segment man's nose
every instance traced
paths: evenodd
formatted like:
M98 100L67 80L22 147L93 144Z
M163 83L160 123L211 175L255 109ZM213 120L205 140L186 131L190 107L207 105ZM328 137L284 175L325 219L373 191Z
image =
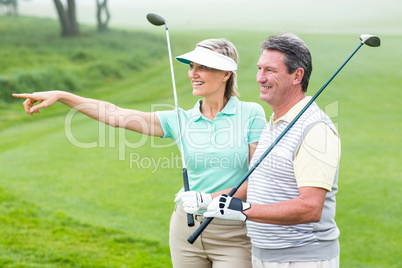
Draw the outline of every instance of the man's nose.
M258 72L256 76L256 81L259 83L263 83L267 81L267 77L262 73Z

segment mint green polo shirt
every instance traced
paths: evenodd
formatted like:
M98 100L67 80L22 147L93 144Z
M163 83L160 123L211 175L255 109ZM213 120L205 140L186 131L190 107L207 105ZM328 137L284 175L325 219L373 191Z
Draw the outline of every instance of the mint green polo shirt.
M184 155L188 173L190 189L196 191L203 191L207 193L211 193L229 188L235 186L242 178L244 174L248 171L249 159L249 144L257 142L266 123L266 118L263 108L257 103L239 101L236 97L231 97L222 111L217 114L213 121L210 120L201 114L200 107L202 100L199 100L192 109L185 111L179 107L179 114L181 127ZM163 138L170 138L174 140L180 149L177 124L177 116L174 110L172 111L160 111L156 113L162 127L164 134Z

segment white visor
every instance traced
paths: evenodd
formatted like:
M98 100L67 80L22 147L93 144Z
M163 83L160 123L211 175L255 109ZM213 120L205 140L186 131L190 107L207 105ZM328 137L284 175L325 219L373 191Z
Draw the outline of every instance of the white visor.
M222 54L218 53L206 48L202 47L197 47L192 51L187 53L176 57L176 60L185 64L189 64L192 62L209 67L214 69L226 71L237 71L237 65L235 61L231 58Z

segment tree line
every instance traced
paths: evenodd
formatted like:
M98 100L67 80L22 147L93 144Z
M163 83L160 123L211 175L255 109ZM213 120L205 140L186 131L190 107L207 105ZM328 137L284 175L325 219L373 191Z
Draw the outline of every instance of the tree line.
M60 23L61 27L61 36L66 37L71 37L80 35L79 24L77 20L76 5L76 0L68 0L64 3L60 0L53 0L54 4L56 8ZM96 8L97 29L101 32L108 30L108 24L110 20L110 13L108 7L108 0L95 0ZM6 14L11 15L18 15L18 0L0 0L0 8L4 8Z

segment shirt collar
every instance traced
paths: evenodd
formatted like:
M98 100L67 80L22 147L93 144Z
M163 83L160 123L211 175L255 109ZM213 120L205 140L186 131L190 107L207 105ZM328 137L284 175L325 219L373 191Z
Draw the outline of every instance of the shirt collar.
M273 113L270 118L271 122L273 122L272 124L276 124L281 121L286 121L284 122L290 123L300 112L311 99L312 98L311 96L307 96L292 107L285 115L278 119L274 121L273 121L274 115Z
M217 118L219 114L224 114L231 115L235 114L237 109L237 105L239 101L237 97L233 96L232 96L227 103L223 109L217 114ZM202 112L201 114L200 108L202 101L202 99L198 100L193 109L192 116L195 121L201 118L202 116Z

